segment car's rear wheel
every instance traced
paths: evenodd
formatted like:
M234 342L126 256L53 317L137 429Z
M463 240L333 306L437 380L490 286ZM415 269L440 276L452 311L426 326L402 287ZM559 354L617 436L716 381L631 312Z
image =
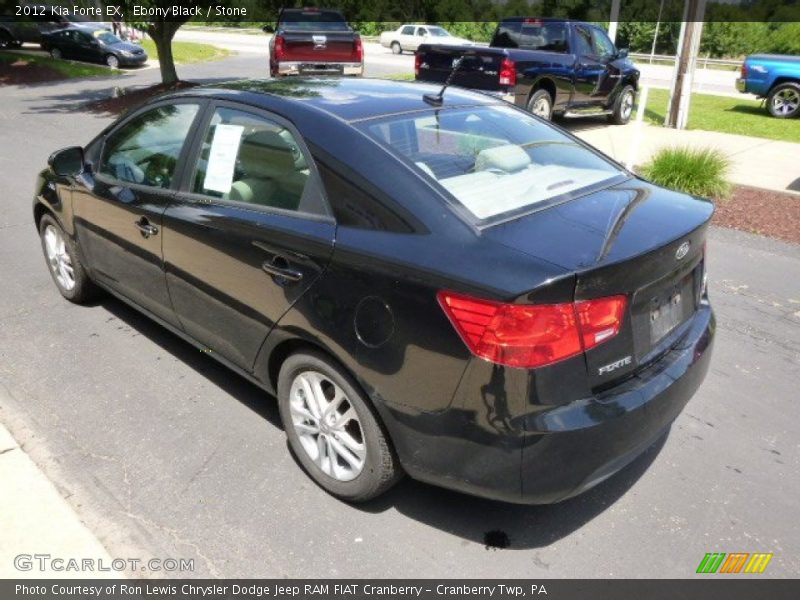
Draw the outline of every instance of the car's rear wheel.
M76 303L81 303L89 300L97 294L97 288L89 278L80 260L74 243L52 216L44 215L41 220L39 228L43 251L52 277L60 293L67 299Z
M632 114L635 102L635 91L632 86L626 85L620 92L616 99L613 107L613 111L608 117L609 121L618 125L623 125L629 122Z
M401 46L398 42L394 41L396 42L392 42L391 47L392 53L397 55L402 54L403 51Z
M321 487L333 495L348 501L361 502L374 498L389 489L401 477L401 470L395 454L373 408L350 376L325 356L314 352L292 354L282 365L278 379L278 405L290 447L305 470Z
M537 116L548 121L552 119L553 99L549 92L544 89L539 89L532 94L527 105L528 111Z
M8 32L4 31L0 31L0 49L4 49L9 48L13 46L14 40Z
M63 56L62 52L60 49L56 48L51 48L50 51L50 55L53 59L60 60Z
M793 82L787 82L776 86L770 90L767 100L767 109L772 116L778 118L791 118L800 115L800 84Z
M110 54L105 57L105 61L106 65L110 67L115 69L119 67L119 60L115 55L111 54Z

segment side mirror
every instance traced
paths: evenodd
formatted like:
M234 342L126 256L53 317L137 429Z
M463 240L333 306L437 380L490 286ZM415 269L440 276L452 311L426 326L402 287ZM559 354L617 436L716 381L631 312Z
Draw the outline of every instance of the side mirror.
M262 27L262 31L266 33L271 34L275 33L275 27L271 25L266 25Z
M621 59L627 58L629 54L629 49L627 48L623 48L625 49L618 49L616 58Z
M63 149L56 152L51 155L48 160L48 164L55 174L59 176L76 176L81 174L84 170L84 153L82 148L78 146Z

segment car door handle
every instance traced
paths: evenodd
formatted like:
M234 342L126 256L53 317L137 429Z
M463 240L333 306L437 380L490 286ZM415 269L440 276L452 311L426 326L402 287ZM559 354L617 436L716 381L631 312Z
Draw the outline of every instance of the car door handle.
M274 277L282 279L293 283L300 281L303 277L303 273L291 267L288 260L285 257L277 255L262 264L262 269L267 273Z
M140 220L135 222L134 224L139 230L141 234L144 238L148 238L153 235L156 235L159 231L157 227L149 223L148 219L146 217L142 217Z

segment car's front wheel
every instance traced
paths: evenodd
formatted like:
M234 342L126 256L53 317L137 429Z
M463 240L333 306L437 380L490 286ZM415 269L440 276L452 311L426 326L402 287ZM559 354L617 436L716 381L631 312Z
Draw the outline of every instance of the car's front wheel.
M398 42L394 41L396 42L392 42L391 47L392 53L397 55L402 54L403 51L401 46Z
M292 354L283 364L279 372L277 394L280 413L291 449L307 473L324 489L333 495L351 502L367 501L385 492L401 477L401 470L396 456L374 410L351 377L326 356L313 352Z
M51 48L50 51L50 55L53 59L60 60L63 56L62 51L58 48Z
M52 277L60 293L67 299L76 303L81 303L89 300L96 295L97 288L89 278L83 265L80 260L74 243L52 216L44 215L40 222L39 230L43 251Z
M800 115L800 84L793 82L787 82L776 86L770 90L767 100L767 109L772 116L778 118L791 118Z
M632 115L635 102L635 91L632 86L626 85L619 94L616 99L611 113L608 117L611 122L618 125L623 125L629 122Z
M110 54L106 56L105 61L106 65L110 67L115 69L119 67L119 60L115 55L111 54Z

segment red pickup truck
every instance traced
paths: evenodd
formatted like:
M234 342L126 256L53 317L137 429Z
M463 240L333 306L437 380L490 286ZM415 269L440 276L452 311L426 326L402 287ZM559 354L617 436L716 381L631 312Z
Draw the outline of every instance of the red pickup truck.
M359 34L351 28L341 13L334 10L310 8L300 9L285 9L280 10L276 27L264 26L264 32L274 33L269 44L270 55L269 60L271 76L292 75L363 75L363 45Z

